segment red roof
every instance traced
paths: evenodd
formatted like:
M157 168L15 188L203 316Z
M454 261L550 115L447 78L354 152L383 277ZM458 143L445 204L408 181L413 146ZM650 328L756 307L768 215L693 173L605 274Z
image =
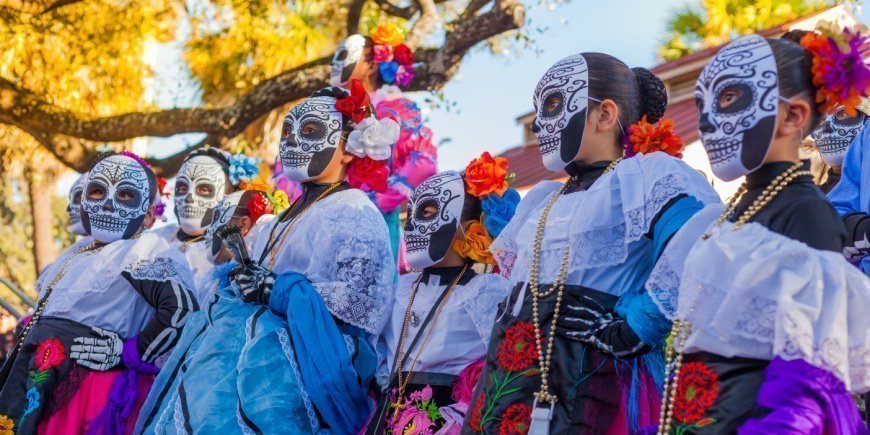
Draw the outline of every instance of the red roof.
M695 101L693 98L669 105L664 116L674 121L675 125L675 129L686 145L698 139L699 138L698 127L698 119Z
M549 179L558 179L566 177L563 172L556 173L550 171L543 166L542 158L537 145L532 145L528 146L520 146L507 150L498 156L508 159L510 166L510 171L516 174L516 179L512 182L512 187L521 190L529 188L542 180Z

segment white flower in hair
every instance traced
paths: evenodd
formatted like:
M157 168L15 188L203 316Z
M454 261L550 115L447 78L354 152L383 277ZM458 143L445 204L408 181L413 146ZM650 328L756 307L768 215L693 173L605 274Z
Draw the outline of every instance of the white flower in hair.
M396 122L391 119L383 119L379 120L370 116L354 126L354 130L349 134L346 147L347 151L357 156L362 158L367 156L374 160L386 160L392 155L392 146L398 140L400 127Z
M393 85L383 85L376 91L372 94L371 99L372 104L377 107L378 104L384 101L389 101L397 99L402 97L402 93L401 89L397 86Z

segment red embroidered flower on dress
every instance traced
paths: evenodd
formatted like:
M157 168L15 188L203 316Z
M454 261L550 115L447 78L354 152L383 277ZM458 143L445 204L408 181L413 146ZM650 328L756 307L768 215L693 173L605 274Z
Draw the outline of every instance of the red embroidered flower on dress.
M688 362L681 367L674 409L674 417L679 421L685 423L694 423L701 419L706 410L713 404L718 395L719 386L717 373L701 362Z
M360 81L356 79L352 79L350 83L350 94L344 98L340 99L335 103L334 107L345 116L349 116L355 123L360 123L362 120L371 115L371 105L368 94Z
M528 433L529 428L531 421L531 406L524 404L513 404L502 414L502 420L499 426L499 435L524 435Z
M485 393L481 393L471 413L469 425L474 431L481 432L482 430L482 424L483 410L486 400Z
M40 343L37 348L35 358L35 364L37 369L43 371L61 364L66 358L64 351L64 347L58 339L54 338L49 338Z
M498 354L498 360L505 369L511 371L522 371L528 369L538 357L538 351L534 341L534 326L528 322L519 322L510 327L505 333L505 337L499 347Z

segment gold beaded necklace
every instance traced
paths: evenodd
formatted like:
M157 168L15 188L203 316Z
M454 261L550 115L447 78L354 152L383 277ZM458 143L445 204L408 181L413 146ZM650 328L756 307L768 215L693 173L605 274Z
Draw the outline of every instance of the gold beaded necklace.
M403 403L404 394L411 377L410 374L403 379L404 364L407 357L405 353L405 347L412 308L418 288L423 278L424 274L422 272L420 276L416 281L413 288L406 311L399 343L396 371L398 390L395 403L392 404L395 412L394 416L398 416L398 412L406 406ZM468 269L468 264L465 264L463 268L447 289L445 295L437 307L434 315L408 370L409 372L413 370L447 300L456 286ZM412 350L408 348L408 353Z
M664 396L662 400L658 430L658 435L663 435L667 434L673 420L674 397L676 397L686 342L691 330L691 325L689 321L675 318L673 324L671 332L671 341L666 350L665 379L663 389ZM776 177L754 201L750 206L737 220L732 228L732 232L738 230L773 199L780 192L796 178L805 175L811 175L810 171L805 170L799 171L803 163L797 163ZM747 191L745 181L730 200L728 205L711 228L720 226L735 213L738 201ZM698 302L697 298L687 312L686 317L690 317ZM706 241L711 237L712 233L705 233L701 238ZM673 370L673 380L669 379Z
M535 400L534 409L540 403L549 403L552 407L558 398L549 391L548 379L552 357L555 327L558 319L570 262L570 245L566 246L557 278L549 290L541 291L539 285L539 268L542 249L544 232L550 211L571 181L567 180L549 200L543 210L537 224L530 275L528 284L532 299L532 313L535 337L535 344L538 351L539 369L541 377L541 388L534 394ZM556 291L556 299L545 354L543 349L539 310L539 300L552 294ZM602 174L612 171L623 158L621 157L609 164Z
M68 257L60 269L54 276L45 289L45 293L43 297L38 303L33 315L24 328L19 336L18 342L16 348L20 351L29 332L38 321L47 303L55 285L67 274L74 259L80 254L86 252L86 256L93 255L108 245L100 245L96 242L93 242L81 248L80 248ZM41 286L40 291L44 288Z

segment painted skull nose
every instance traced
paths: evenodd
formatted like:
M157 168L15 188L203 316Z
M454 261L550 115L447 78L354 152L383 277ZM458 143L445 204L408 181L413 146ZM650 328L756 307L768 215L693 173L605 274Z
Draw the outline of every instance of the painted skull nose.
M111 199L107 199L104 203L101 210L109 212L113 212L116 210L114 205L114 201Z
M834 132L832 122L825 122L823 123L822 132L829 134L833 133Z
M193 194L190 192L189 191L185 197L185 201L184 199L185 204L192 204L194 203Z
M705 133L714 133L716 130L716 128L710 120L708 112L703 112L699 120L699 124L698 127L700 132Z
M405 231L414 231L415 229L415 227L411 218L408 218L406 221L404 228Z
M540 132L542 128L540 125L537 117L535 117L532 123L531 131L536 134Z

